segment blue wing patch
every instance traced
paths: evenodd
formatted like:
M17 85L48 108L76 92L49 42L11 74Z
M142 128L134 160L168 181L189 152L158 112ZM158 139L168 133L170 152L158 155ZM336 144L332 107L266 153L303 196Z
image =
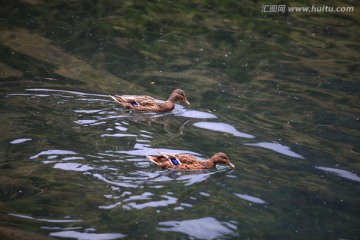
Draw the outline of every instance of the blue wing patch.
M136 102L134 101L129 103L133 106L137 106L140 105Z
M172 157L170 158L169 158L172 164L176 166L180 165L180 163L176 158Z

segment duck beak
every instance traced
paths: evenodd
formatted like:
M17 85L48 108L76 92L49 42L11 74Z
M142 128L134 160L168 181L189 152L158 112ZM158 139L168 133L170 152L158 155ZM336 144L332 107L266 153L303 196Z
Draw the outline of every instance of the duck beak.
M234 170L235 169L235 165L233 165L230 161L229 164L228 164L230 168Z
M188 101L185 97L181 100L188 105L190 105L190 101L189 103Z

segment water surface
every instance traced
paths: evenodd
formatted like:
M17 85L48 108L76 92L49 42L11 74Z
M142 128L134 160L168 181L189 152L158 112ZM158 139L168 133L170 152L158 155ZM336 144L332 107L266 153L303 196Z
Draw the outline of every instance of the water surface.
M20 238L101 239L359 239L360 194L359 47L359 18L357 3L339 1L335 5L356 7L354 13L261 13L262 3L228 1L200 3L123 1L119 2L45 1L11 1L1 5L0 38L0 110L1 114L0 163L0 237L6 239L16 232ZM210 171L190 172L162 171L147 160L146 156L166 152L183 152L205 159L220 151L225 152L236 167L234 171L222 165ZM175 88L184 89L191 104L190 108L179 103L171 113L137 113L121 110L111 98L109 94L147 94L164 101Z

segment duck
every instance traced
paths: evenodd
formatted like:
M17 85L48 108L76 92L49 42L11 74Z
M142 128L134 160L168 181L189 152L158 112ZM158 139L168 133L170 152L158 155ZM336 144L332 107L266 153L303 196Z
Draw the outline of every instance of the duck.
M184 102L185 104L190 105L189 101L186 99L185 92L180 89L175 89L170 95L166 101L162 102L156 101L153 97L149 96L139 95L120 95L110 96L114 100L122 107L126 109L131 110L149 112L168 112L173 110L175 106L175 102L179 100Z
M150 161L154 163L163 170L167 169L182 170L203 170L215 168L217 164L221 164L229 166L231 169L235 169L235 167L229 160L226 154L222 152L218 152L210 158L206 160L198 160L195 156L187 154L169 153L159 153L159 156L154 156L152 155L146 156Z

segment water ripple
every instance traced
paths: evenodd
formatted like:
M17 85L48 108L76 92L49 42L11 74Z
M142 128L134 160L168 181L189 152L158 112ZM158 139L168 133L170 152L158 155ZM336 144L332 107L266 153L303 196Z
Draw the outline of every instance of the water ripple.
M87 165L76 163L58 163L54 165L54 168L59 169L70 171L74 171L85 172L94 169L93 167Z
M38 221L44 222L55 223L69 223L80 222L83 220L69 219L51 219L39 218L35 218L30 216L24 215L19 214L9 213L9 215L16 217Z
M114 134L102 134L101 137L137 137L137 135L131 134L126 134L116 133Z
M184 233L188 235L192 238L203 239L211 239L222 238L228 235L234 236L237 229L234 222L218 222L215 218L211 217L206 217L204 218L196 219L180 221L169 221L159 222L160 227L157 229L164 232L179 232Z
M12 144L17 144L22 143L27 141L31 141L33 139L29 138L19 138L21 139L17 139L10 142Z
M248 143L244 145L259 147L271 150L287 156L297 158L304 159L304 157L290 150L290 148L286 146L282 145L278 143L266 142L260 142L256 143Z
M107 97L107 95L99 94L94 94L82 92L77 91L61 90L55 89L37 88L32 88L30 89L26 89L26 91L35 92L56 92L72 94L82 96L92 96Z
M30 157L29 159L34 159L38 158L43 155L54 155L52 156L61 155L68 155L68 154L72 155L76 155L79 154L73 151L66 150L52 149L50 150L43 151L37 154Z
M176 116L187 117L187 118L204 119L213 119L218 117L213 114L209 113L195 110L185 110L178 113L175 113Z
M352 180L358 182L360 182L360 177L355 174L345 170L335 168L325 167L314 167L317 169L328 172L332 173L346 179Z
M54 237L69 238L73 238L81 240L110 240L114 239L123 238L127 236L127 235L119 233L89 233L85 232L69 231L61 231L59 232L53 232L49 234L50 236Z
M162 200L155 201L151 201L142 203L131 202L124 205L123 208L127 210L134 209L140 210L141 209L148 207L154 207L152 208L159 207L166 207L177 203L177 198L165 195L161 195ZM133 196L130 198L136 197L140 197L138 196ZM147 198L150 195L146 195ZM123 200L126 201L126 200L127 199ZM143 193L146 194L148 193Z
M208 173L202 173L188 174L180 176L177 180L184 180L185 184L183 185L187 186L194 185L192 184L199 183L205 181L209 178L212 173L206 172Z
M115 152L123 154L125 154L137 156L156 155L157 155L161 152L174 153L182 153L187 154L198 155L200 154L191 151L183 150L179 150L164 148L151 148L146 145L138 143L133 147L137 150L127 150L115 151Z
M251 202L252 203L263 204L267 203L265 201L259 198L251 196L246 194L234 193L235 196L244 200Z
M129 188L136 188L139 186L136 184L134 184L126 182L118 182L109 180L104 177L100 174L96 174L98 173L92 175L94 176L94 177L109 184L111 184L117 186Z
M217 131L231 134L237 137L248 138L254 138L254 136L252 135L240 132L233 126L229 124L218 122L197 122L193 124L193 125L197 127L214 131Z

